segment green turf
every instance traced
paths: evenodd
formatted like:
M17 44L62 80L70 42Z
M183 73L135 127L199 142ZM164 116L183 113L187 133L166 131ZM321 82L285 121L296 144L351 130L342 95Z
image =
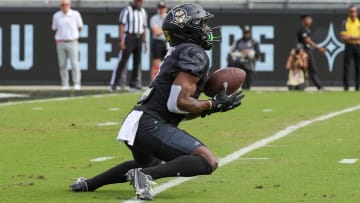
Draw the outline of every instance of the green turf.
M115 139L119 126L99 127L95 124L102 122L121 122L139 95L135 94L119 94L102 97L86 97L79 99L20 104L9 106L0 106L0 147L2 154L0 158L0 202L120 202L134 196L132 189L128 184L121 184L106 186L93 193L70 193L67 186L80 176L90 177L114 165L131 157L126 147L118 144ZM157 202L319 202L325 201L340 202L359 202L360 192L358 169L360 163L346 165L337 163L343 158L360 158L360 149L356 144L360 142L359 133L360 110L323 121L293 132L290 136L274 142L265 147L246 154L244 157L269 158L265 160L238 160L217 170L213 175L200 177L168 190L155 197ZM180 127L188 131L206 143L218 157L222 157L240 148L248 145L262 138L267 137L289 125L342 109L360 104L360 94L337 92L311 93L295 92L247 92L242 107L232 111L182 123ZM104 162L92 163L88 160L102 156L112 156L116 158ZM108 108L119 108L119 111L109 111ZM39 107L43 109L32 110Z

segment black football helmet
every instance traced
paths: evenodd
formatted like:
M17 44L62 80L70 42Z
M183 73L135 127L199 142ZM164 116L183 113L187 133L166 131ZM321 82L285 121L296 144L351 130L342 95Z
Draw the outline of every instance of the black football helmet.
M207 50L211 49L214 42L220 42L221 36L219 27L210 28L208 24L210 19L214 18L214 15L206 11L200 6L196 4L186 3L175 6L169 11L163 23L162 27L166 38L170 45L173 46L183 43L194 43L199 45L203 48Z

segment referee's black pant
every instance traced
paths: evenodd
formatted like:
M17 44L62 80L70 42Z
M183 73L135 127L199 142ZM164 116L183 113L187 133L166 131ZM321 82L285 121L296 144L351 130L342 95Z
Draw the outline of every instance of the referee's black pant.
M305 51L308 55L308 71L310 78L314 84L317 88L319 90L323 88L323 85L322 85L320 80L317 74L317 67L314 55L313 56L313 51L309 49L306 49Z
M119 81L119 79L121 75L122 70L126 67L127 62L131 54L133 54L133 69L129 83L130 88L142 89L141 88L141 70L140 66L141 62L142 42L141 38L139 35L127 34L126 33L125 42L126 49L122 50L120 50L119 57L119 61L117 67L113 70L112 77L110 82L110 86L114 88L115 88Z
M349 88L349 70L351 63L352 58L354 60L355 68L355 90L359 91L360 79L360 45L350 44L345 44L344 60L343 75L343 83L344 89L346 92Z

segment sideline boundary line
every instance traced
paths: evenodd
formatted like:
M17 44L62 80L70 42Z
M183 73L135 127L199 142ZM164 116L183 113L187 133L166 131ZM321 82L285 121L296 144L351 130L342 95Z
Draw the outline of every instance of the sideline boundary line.
M119 94L96 94L94 95L87 95L77 96L63 97L49 98L43 99L39 99L20 101L16 101L0 103L0 107L11 106L25 104L40 103L57 101L61 101L74 100L83 99L88 97L91 98L91 97L93 98L110 97L118 95Z
M242 156L250 152L263 147L270 143L285 137L289 135L293 132L297 130L312 124L316 122L327 120L334 117L360 109L360 105L355 106L351 107L345 109L333 112L308 120L304 120L297 123L293 125L290 125L270 136L257 141L252 144L242 148L220 159L219 160L219 167L224 166L238 159ZM193 177L182 177L176 178L160 185L154 188L153 192L153 196L155 196L162 192L179 185L183 183L196 178L197 176ZM125 203L144 202L134 197L123 202Z

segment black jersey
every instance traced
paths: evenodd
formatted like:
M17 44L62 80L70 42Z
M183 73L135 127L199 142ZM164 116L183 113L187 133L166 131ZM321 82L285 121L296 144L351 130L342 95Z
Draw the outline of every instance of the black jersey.
M298 43L301 43L302 44L304 48L309 49L312 47L305 42L305 38L310 37L311 37L311 31L309 27L302 26L297 32L297 37Z
M190 43L185 43L176 46L169 49L163 63L160 68L160 71L150 86L153 90L147 100L142 104L134 108L153 115L174 125L178 125L180 121L184 119L185 115L183 114L178 114L170 112L167 107L167 102L170 94L171 86L178 72L186 72L195 76L200 79L197 85L197 89L194 98L197 99L203 90L206 81L208 76L209 64L209 59L204 49L198 45Z

